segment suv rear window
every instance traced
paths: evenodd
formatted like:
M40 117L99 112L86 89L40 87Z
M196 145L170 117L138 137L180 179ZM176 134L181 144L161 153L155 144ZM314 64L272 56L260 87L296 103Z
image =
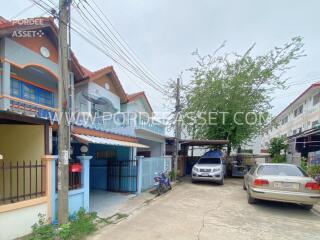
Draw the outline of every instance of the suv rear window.
M307 176L307 174L301 170L301 169L296 166L292 165L263 165L261 166L260 166L257 172L258 175L280 176Z
M219 158L200 158L198 162L198 164L221 164L221 159Z

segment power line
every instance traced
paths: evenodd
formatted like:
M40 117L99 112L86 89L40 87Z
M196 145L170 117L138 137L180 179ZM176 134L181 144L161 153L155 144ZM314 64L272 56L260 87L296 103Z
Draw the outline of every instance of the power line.
M20 11L15 15L12 17L11 16L11 20L13 20L20 16L21 15L31 9L31 8L35 6L35 5L34 1L31 5L29 5Z
M103 16L104 16L107 21L114 30L119 37L121 41L118 42L125 48L127 47L129 51L128 52L134 59L142 64L145 68L153 77L157 78L153 72L148 69L148 68L140 59L130 47L129 45L117 30L111 21L107 16L101 9L94 0L92 0L93 4L94 4L101 14ZM111 30L112 35L116 37L113 33ZM157 82L160 83L161 85L161 82ZM124 45L122 43L123 41Z
M105 46L104 49L103 49L93 41L84 35L81 30L74 28L76 27L71 27L72 30L76 33L82 38L104 54L110 58L116 63L129 72L133 75L142 80L145 81L145 80L141 75L137 73L133 70L128 67L131 67L127 65L127 66L116 59L115 58L115 57L111 55L109 51L106 51ZM41 8L45 10L49 13L51 14L51 12L52 6L49 5L45 2L41 0L35 3ZM104 43L100 38L95 35L94 34L95 39L99 41L101 43L99 44ZM165 93L158 89L155 90L157 90L164 94ZM55 4L53 2L49 0L53 5ZM151 86L154 88L155 88L152 84ZM146 83L149 85L150 85L148 82ZM35 2L35 0L32 1Z
M165 90L157 83L152 79L142 70L140 66L135 63L128 55L126 51L127 50L122 49L119 43L118 39L115 41L100 23L86 7L81 3L81 4L84 9L91 17L96 24L98 24L99 28L93 23L92 22L80 8L78 3L78 9L82 12L82 16L88 21L89 21L92 26L107 40L110 45L111 49L116 52L117 55L124 61L132 67L134 71L135 71L144 78L146 78L145 81L148 81L147 85L152 85L152 87L161 92L164 93ZM106 28L110 31L112 30L107 26L105 22L102 22ZM95 14L99 16L95 10L89 5L93 10ZM114 33L113 36L115 36Z

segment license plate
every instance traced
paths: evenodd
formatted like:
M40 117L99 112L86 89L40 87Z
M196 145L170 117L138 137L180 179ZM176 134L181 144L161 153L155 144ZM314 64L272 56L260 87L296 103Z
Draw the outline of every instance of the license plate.
M207 173L201 173L203 174L201 175L206 177L210 175Z
M274 187L278 189L291 190L299 190L299 183L295 183L281 182L276 182L275 184L274 182Z

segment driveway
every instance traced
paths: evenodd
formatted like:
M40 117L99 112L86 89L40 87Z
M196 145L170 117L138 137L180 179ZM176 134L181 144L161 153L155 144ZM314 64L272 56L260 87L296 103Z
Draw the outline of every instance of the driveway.
M174 188L174 190L165 195L160 197L118 224L108 226L89 239L136 240L146 239L151 240L163 239L167 240L171 239L176 240L221 239L230 240L234 239L241 240L246 240L251 239L258 240L291 239L312 240L320 239L320 215L314 211L307 211L296 205L270 202L260 202L255 205L250 205L247 203L246 192L242 190L242 179L227 179L224 186L219 186L212 184L191 184L189 179L185 179L185 181Z

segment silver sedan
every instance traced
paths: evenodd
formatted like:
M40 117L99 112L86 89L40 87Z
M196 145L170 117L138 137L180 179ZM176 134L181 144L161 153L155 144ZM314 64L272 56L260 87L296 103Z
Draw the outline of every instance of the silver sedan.
M248 203L252 204L256 202L256 199L294 203L302 205L307 209L311 209L320 199L320 185L312 178L307 175L301 168L291 164L275 164L260 164L252 167L248 173L244 177L244 182L243 189L247 190L248 198Z

